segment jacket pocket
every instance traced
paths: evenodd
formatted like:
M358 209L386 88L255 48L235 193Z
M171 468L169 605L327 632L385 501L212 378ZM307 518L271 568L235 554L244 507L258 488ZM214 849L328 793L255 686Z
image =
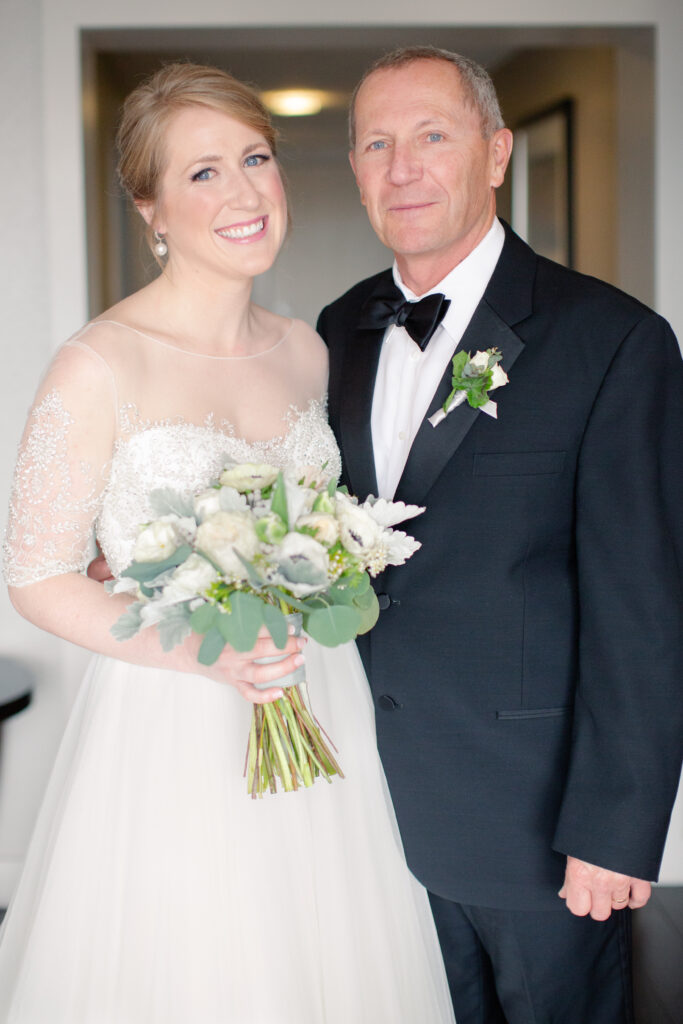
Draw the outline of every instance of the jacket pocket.
M473 476L501 476L544 475L557 474L562 471L566 453L562 451L537 451L529 452L479 453L474 455Z
M533 719L564 716L568 714L572 711L572 705L547 708L503 710L496 711L496 718L500 720Z

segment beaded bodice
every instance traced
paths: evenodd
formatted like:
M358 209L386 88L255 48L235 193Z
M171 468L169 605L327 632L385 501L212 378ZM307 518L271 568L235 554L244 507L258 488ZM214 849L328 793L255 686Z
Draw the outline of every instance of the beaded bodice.
M341 459L332 433L327 424L324 395L315 393L313 382L293 394L281 388L281 364L270 374L265 360L217 365L180 359L177 380L169 379L169 355L152 348L141 353L134 349L127 352L84 349L82 335L63 348L50 369L27 424L18 459L5 544L5 575L9 585L20 586L66 572L83 571L91 555L93 530L115 575L129 564L138 526L152 518L148 494L158 488L171 488L189 496L215 479L227 461L266 463L319 471L324 464L326 476L339 476ZM165 402L156 389L148 387L162 377ZM251 437L239 436L231 412ZM264 354L271 363L276 350ZM140 365L147 380L139 380Z
M248 442L236 436L227 423L215 428L210 422L201 426L178 422L149 426L116 445L109 479L97 525L97 533L100 544L115 575L130 563L137 526L150 519L149 492L156 488L170 488L189 495L200 490L216 477L228 461L265 463L279 467L318 468L325 465L325 474L338 477L340 470L340 458L334 437L326 421L324 403L312 400L306 410L290 409L287 430L283 435L266 441Z

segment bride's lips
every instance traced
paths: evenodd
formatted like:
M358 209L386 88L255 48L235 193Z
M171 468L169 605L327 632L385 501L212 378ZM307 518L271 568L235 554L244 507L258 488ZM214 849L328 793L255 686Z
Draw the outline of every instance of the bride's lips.
M215 233L219 235L223 239L240 244L249 243L261 239L265 234L267 229L268 219L267 214L252 220L215 229Z

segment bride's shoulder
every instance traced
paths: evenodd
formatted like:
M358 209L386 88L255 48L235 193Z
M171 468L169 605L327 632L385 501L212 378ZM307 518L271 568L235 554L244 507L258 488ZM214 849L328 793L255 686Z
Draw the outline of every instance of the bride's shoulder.
M309 358L321 363L327 364L327 346L318 333L307 323L298 319L292 319L289 335L292 347L298 351L305 358Z

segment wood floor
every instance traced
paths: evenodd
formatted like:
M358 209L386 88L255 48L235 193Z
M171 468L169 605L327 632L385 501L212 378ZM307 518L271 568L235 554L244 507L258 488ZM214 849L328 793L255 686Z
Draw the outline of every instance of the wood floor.
M636 1024L683 1024L683 887L662 886L654 890L652 898L647 906L634 914L634 990L636 1014ZM5 911L0 909L0 922Z

